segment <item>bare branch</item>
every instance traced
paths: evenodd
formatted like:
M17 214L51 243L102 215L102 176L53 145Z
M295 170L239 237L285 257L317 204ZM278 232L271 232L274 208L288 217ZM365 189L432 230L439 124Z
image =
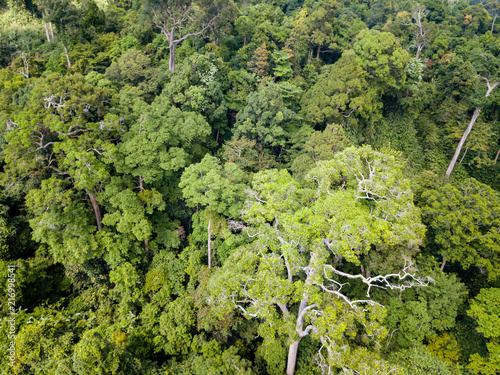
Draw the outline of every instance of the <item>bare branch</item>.
M44 145L39 147L34 151L40 151L38 150L44 149L49 146L56 143L57 142L49 142Z
M402 291L405 289L417 286L425 286L434 281L428 276L424 281L424 279L417 277L413 274L408 272L414 264L410 261L406 261L403 269L400 273L396 273L385 275L380 275L373 277L366 277L360 274L355 275L346 273L338 270L330 265L324 265L324 276L331 281L326 274L327 270L332 272L340 276L352 279L358 279L368 286L367 297L370 297L370 291L372 287L384 289L398 290ZM390 282L389 278L396 278L400 280L407 280L403 283L399 284L394 284Z
M8 119L6 122L6 130L14 130L21 129L12 119Z

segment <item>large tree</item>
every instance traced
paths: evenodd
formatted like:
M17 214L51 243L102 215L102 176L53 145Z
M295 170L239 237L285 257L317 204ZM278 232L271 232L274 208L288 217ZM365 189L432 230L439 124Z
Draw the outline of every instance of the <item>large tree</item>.
M170 51L169 64L169 68L171 72L175 71L175 49L178 44L191 37L199 35L205 35L206 32L213 29L216 25L216 21L220 18L226 9L233 6L231 1L215 0L204 0L196 2L191 0L152 0L145 3L145 7L152 18L153 23L167 39Z
M472 301L468 315L476 319L478 325L477 330L490 340L487 344L488 356L483 357L477 353L471 356L470 360L469 369L476 374L495 375L500 373L500 288L488 288L482 289L478 296Z
M428 34L428 28L425 24L425 18L429 11L423 6L419 5L414 8L411 13L406 12L402 12L397 15L397 22L401 24L401 25L410 26L411 30L413 34L413 39L411 44L408 48L416 48L417 50L415 58L419 59L421 52L428 42L429 37Z
M200 163L193 164L186 168L181 178L179 187L183 189L183 194L188 206L194 207L199 206L205 207L208 214L221 214L234 219L238 219L238 214L242 206L245 187L241 182L244 178L244 174L235 163L227 163L221 165L218 159L207 154ZM211 268L212 260L212 248L211 243L212 233L214 226L213 220L209 216L207 227L208 268Z
M119 125L117 121L112 121L106 114L114 100L112 90L93 87L80 75L66 76L52 74L46 78L37 80L29 96L29 103L21 110L8 120L8 130L6 135L4 178L10 181L7 189L13 189L17 186L23 186L28 190L27 203L34 217L30 223L34 231L33 237L39 241L48 244L57 261L82 260L90 258L100 251L94 236L95 232L103 229L101 208L97 194L109 176L108 163L113 160L115 145L111 140L117 136Z
M442 257L442 271L447 261L458 262L465 269L472 267L478 267L487 273L490 280L500 276L500 234L499 230L500 224L500 195L488 186L472 178L462 181L458 185L447 184L437 190L428 190L422 196L427 204L423 209L431 229L429 237L438 245L438 252Z
M314 189L303 188L285 171L268 170L255 175L243 217L248 226L245 231L255 240L251 244L238 249L211 281L214 305L226 312L236 307L244 316L258 318L264 322L259 329L259 335L272 340L276 335L286 337L289 345L287 375L294 375L299 342L308 335L321 343L322 348L316 357L321 366L359 370L364 365L355 358L370 357L374 367L384 368L383 361L376 361L365 346L352 343L347 351L348 333L356 323L365 327L367 335L384 335L380 325L384 310L370 296L371 289L376 287L404 289L416 285L426 285L424 281L415 276L408 260L400 260L403 270L383 276L366 276L352 272L352 265L359 264L359 257L380 245L415 247L420 243L423 233L419 211L414 205L408 181L402 178L400 165L391 157L366 148L350 148L336 155L332 160L321 162L308 176L318 183ZM349 281L358 286L365 284L367 288L366 298L349 288Z
M489 97L500 83L500 61L495 52L486 51L479 49L477 49L472 52L472 57L471 59L474 64L480 78L486 82L487 89L482 100L477 101L481 104L477 106L468 125L461 138L448 167L445 173L445 178L449 178L454 168L462 149L480 114L483 106L489 104Z
M153 214L165 209L164 197L170 204L180 199L180 194L174 194L178 183L178 171L190 164L195 159L200 158L204 150L202 146L210 133L210 126L202 115L176 108L165 95L160 95L150 105L137 99L134 108L134 114L137 118L123 137L118 149L121 155L114 167L124 176L112 180L106 189L112 208L103 219L105 225L116 225L119 232L135 235L137 240L143 241L146 253L149 253L150 245L169 248L173 229L172 224L165 220L166 214L154 218ZM155 244L149 243L156 231Z

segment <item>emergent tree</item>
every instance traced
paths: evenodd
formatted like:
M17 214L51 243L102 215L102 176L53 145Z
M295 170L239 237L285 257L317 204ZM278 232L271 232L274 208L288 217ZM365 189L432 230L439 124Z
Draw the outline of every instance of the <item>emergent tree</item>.
M320 162L308 177L318 183L315 189L302 188L286 171L269 170L255 174L243 218L247 224L246 232L255 241L236 250L210 281L214 305L225 313L236 307L247 317L256 317L263 321L259 329L260 336L272 340L277 334L287 337L289 345L286 375L294 374L300 340L309 335L323 345L316 357L322 366L358 370L363 365L356 360L361 356L378 357L364 346L355 345L348 349L348 328L358 323L369 337L385 336L380 325L384 309L370 297L371 288L401 289L428 283L417 276L408 259L402 271L378 276L368 276L352 273L352 264L358 264L361 255L382 244L397 246L416 247L424 234L419 211L414 205L409 182L401 177L401 167L394 158L375 151L368 146L359 149L349 148L335 156L332 160ZM365 297L354 292L347 281L366 285L367 292ZM387 365L381 359L373 361L382 369Z

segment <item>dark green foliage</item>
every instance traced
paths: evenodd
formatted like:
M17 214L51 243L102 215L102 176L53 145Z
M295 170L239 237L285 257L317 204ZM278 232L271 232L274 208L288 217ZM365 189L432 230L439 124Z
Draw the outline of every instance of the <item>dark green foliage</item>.
M499 275L498 264L500 260L499 247L500 235L498 231L500 214L500 198L497 192L486 185L479 182L474 179L470 179L460 182L457 187L448 184L436 191L430 190L424 193L422 198L426 200L424 212L428 218L429 225L432 230L431 237L438 247L440 255L451 262L459 262L463 268L478 267L487 274L490 279L496 279Z
M270 83L260 86L258 90L247 97L247 106L236 116L235 131L235 137L245 137L256 142L257 147L264 149L269 148L277 154L283 149L289 137L289 132L300 118L294 109L297 102L297 98L301 92L299 88L286 82L283 82L278 84Z

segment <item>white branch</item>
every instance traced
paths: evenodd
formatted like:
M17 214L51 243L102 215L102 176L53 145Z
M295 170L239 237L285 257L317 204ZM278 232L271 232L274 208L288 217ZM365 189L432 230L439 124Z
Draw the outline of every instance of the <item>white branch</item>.
M416 276L408 271L413 265L411 261L406 261L405 266L401 272L385 275L380 275L373 277L366 277L360 274L354 275L340 271L330 265L324 265L324 275L328 280L332 280L326 276L326 269L340 276L352 279L359 279L368 286L367 297L370 297L370 291L372 287L375 287L383 289L394 289L402 291L405 289L417 286L427 286L432 280L429 276L425 280ZM397 278L400 280L410 279L401 284L394 284L389 281L390 278Z

